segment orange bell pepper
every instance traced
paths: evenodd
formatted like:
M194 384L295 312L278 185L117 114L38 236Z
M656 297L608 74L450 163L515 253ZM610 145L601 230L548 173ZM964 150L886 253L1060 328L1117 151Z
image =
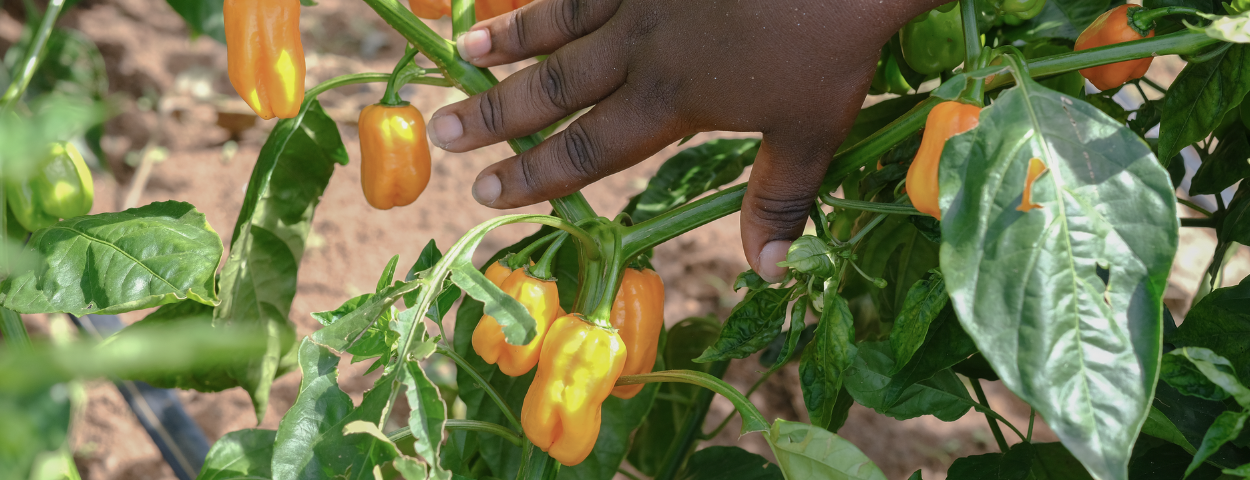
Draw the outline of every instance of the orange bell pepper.
M585 460L595 445L601 424L602 404L613 390L615 382L621 374L627 358L626 347L618 332L594 325L577 315L567 315L556 320L547 333L536 375L525 397L521 415L521 423L527 439L565 466L574 466Z
M420 112L414 107L407 104L395 107L377 104L366 107L360 114L359 125L361 152L361 183L367 201L375 208L384 210L413 203L427 186L431 176L430 151L425 131L425 124Z
M483 21L515 10L532 2L534 0L476 0L475 5L475 16L477 21ZM429 19L438 19L442 17L451 15L451 0L410 0L410 7L417 17Z
M628 353L622 375L632 375L652 372L657 354L659 336L664 324L664 286L662 280L657 273L649 269L639 270L630 268L626 269L611 312L612 326L618 330ZM644 384L618 386L613 389L612 394L620 398L631 399L644 388Z
M300 0L225 0L223 7L225 35L227 39L228 75L232 85L247 104L263 119L296 117L303 103L306 69L299 28Z
M493 316L485 315L481 318L473 333L472 344L475 351L488 363L497 365L504 374L515 377L528 373L539 361L539 357L545 337L551 324L562 312L560 308L558 291L555 281L535 278L529 274L527 267L511 272L499 286L507 294L522 304L536 321L536 335L528 345L512 345L506 342L502 328ZM488 279L491 272L488 268Z
M927 118L925 131L918 152L909 169L906 178L906 190L913 205L918 210L941 220L941 212L938 204L939 194L938 168L942 153L947 141L954 136L968 131L978 126L981 107L948 100L935 106Z
M1153 37L1155 32L1151 30L1144 35L1131 26L1128 16L1133 11L1144 7L1125 4L1106 12L1097 18L1078 38L1075 45L1075 51L1079 51ZM1123 85L1127 82L1144 76L1153 62L1153 56L1140 59L1120 62L1080 70L1080 74L1101 90L1113 89Z

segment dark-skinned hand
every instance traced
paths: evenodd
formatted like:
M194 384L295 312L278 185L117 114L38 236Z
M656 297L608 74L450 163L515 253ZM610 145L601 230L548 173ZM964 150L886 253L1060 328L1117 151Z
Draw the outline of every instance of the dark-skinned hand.
M748 263L765 279L778 282L786 271L775 264L784 260L791 241L801 235L825 172L857 115L873 76L881 47L908 20L945 2L924 0L540 0L516 11L478 24L456 41L460 55L478 67L490 67L546 54L550 57L511 76L492 89L436 111L430 122L429 136L433 144L452 152L463 152L536 132L585 107L595 107L535 148L487 167L476 179L472 194L483 205L504 209L528 205L570 194L604 177L626 169L689 134L708 131L762 132L763 139L742 206L741 225L742 243Z

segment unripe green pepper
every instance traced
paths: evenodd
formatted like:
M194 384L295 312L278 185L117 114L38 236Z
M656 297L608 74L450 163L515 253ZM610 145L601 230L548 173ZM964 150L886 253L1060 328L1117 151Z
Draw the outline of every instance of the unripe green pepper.
M1000 4L1000 9L1005 13L1016 14L1029 11L1035 8L1042 0L1002 0Z
M49 227L60 219L80 216L89 213L93 203L94 191L90 172L78 150L70 143L54 143L49 153L24 180L6 180L6 197L17 220L27 229L33 231Z
M1006 12L1004 9L1004 22L1014 26L1019 25L1038 16L1045 7L1045 0L1037 0L1030 9L1017 12ZM1011 0L1006 3L1016 3Z
M904 26L900 33L901 44L905 60L910 67L919 73L930 75L954 68L964 61L965 52L963 42L963 32L960 8L953 8L946 13L935 9L920 15Z

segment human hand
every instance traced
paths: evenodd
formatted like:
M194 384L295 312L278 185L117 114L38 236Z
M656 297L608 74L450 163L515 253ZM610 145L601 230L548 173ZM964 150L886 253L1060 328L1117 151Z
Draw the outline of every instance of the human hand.
M481 22L456 41L460 55L475 65L486 68L549 53L548 58L513 75L489 90L435 112L428 128L432 143L451 152L462 152L534 133L584 107L596 107L533 149L490 166L480 173L472 189L476 200L493 208L514 208L568 195L599 179L628 168L689 134L706 131L762 132L763 140L742 206L741 225L743 247L749 264L765 279L778 282L786 271L775 264L784 260L792 240L801 235L828 164L854 122L873 76L880 48L907 20L944 2L936 0L540 0L509 14Z

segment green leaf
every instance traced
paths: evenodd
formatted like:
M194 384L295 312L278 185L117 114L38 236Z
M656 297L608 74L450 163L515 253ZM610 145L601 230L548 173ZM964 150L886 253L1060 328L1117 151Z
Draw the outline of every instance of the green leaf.
M1176 199L1167 173L1136 134L1086 103L1049 91L1029 80L1005 92L981 113L979 127L947 143L940 166L941 198L943 209L941 263L947 287L961 323L1006 385L1039 412L1064 443L1097 478L1124 480L1132 445L1147 414L1158 371L1163 294L1178 242ZM1049 170L1032 184L1033 202L1042 206L1027 212L1019 211L1030 161L1039 158Z
M1142 434L1152 436L1176 445L1181 447L1191 454L1196 453L1197 449L1186 439L1184 435L1172 421L1161 411L1156 407L1152 407L1146 421L1142 429Z
M37 391L26 393L7 392L0 396L0 425L4 425L0 445L0 478L13 479L26 479L36 457L46 452L61 448L67 441L71 417L71 399L68 385L61 383Z
M1191 445L1200 445L1206 433L1219 415L1230 408L1223 403L1211 401L1185 395L1161 380L1159 384L1153 405L1171 421ZM1208 458L1208 463L1221 468L1232 468L1250 461L1250 454L1240 449L1234 449L1229 445ZM1179 446L1175 448L1186 456L1180 464L1176 473L1169 478L1178 478L1193 456ZM1145 439L1139 439L1139 445Z
M1129 468L1129 474L1131 479L1182 479L1185 471L1194 456L1176 445L1149 437L1139 439L1135 447L1132 461ZM1194 480L1216 480L1220 475L1219 469L1208 465L1203 465L1190 478Z
M948 478L964 480L1062 480L1083 480L1092 478L1076 458L1060 443L1024 443L1015 444L1007 453L993 453L959 458L953 463L948 471Z
M1062 38L1075 41L1081 33L1100 15L1107 10L1111 0L1048 0L1040 14L1036 17L1023 23L1019 26L1005 29L1006 36L1008 41L1021 40L1029 40L1041 38Z
M536 335L537 324L526 308L515 299L507 295L470 264L456 264L452 270L452 280L471 297L485 303L485 314L492 316L500 324L507 343L513 345L528 345Z
M1161 377L1170 385L1186 394L1217 401L1230 396L1244 408L1250 409L1250 390L1240 383L1230 362L1226 359L1217 355L1209 349L1198 347L1186 347L1175 350L1164 356L1164 367Z
M786 318L786 309L790 289L763 289L749 292L743 300L734 308L722 327L719 339L694 361L701 363L718 361L734 358L745 358L764 348L780 333Z
M166 0L169 4L186 22L193 35L208 35L224 45L226 41L224 29L223 0Z
M1166 337L1166 341L1178 347L1199 347L1206 348L1227 359L1236 371L1240 380L1243 385L1250 384L1250 345L1245 340L1250 337L1250 280L1243 280L1239 286L1216 289L1211 292L1190 309L1183 323Z
M763 457L734 446L712 446L696 452L691 456L682 472L677 476L677 480L785 480L780 468Z
M161 202L129 210L74 218L33 233L27 248L42 257L36 268L13 276L0 284L0 299L5 307L20 313L114 314L163 305L189 299L208 305L217 305L218 299L214 286L214 275L223 250L220 237L207 223L203 214L184 202Z
M835 275L832 247L823 240L814 236L802 236L793 242L788 251L785 261L777 263L777 265L812 275L818 278L829 278Z
M909 362L900 369L897 363L894 368L898 373L892 373L884 393L883 403L889 405L897 403L905 391L913 385L923 381L942 371L955 366L977 352L976 345L964 330L955 316L953 308L944 308L931 326L923 344L919 348Z
M338 315L330 324L309 336L316 343L341 352L353 345L376 320L380 316L405 294L417 290L422 284L417 281L411 282L398 282L376 294L370 294L364 298L362 302L355 305L350 301L327 315Z
M768 367L772 370L779 369L791 360L794 353L800 349L799 345L807 328L805 321L807 310L808 297L804 296L798 299L792 304L791 308L789 328L785 337L778 337L764 350L760 357L761 365ZM814 338L814 330L807 335Z
M227 433L216 442L209 451L197 480L236 480L272 478L271 467L276 431L260 429L245 429Z
M1245 178L1250 178L1250 142L1247 137L1248 133L1245 128L1237 127L1221 136L1220 140L1215 150L1210 156L1206 157L1192 179L1189 191L1189 195L1197 195L1218 194Z
M428 379L418 363L405 360L399 376L405 389L411 411L409 415L409 427L413 435L415 452L432 468L430 472L432 478L443 479L450 479L452 474L439 466L440 457L439 451L443 438L443 426L447 416L446 407L437 387Z
M423 272L434 266L443 257L434 240L430 240L423 249L417 260L407 273L404 280L409 281L415 280L419 273ZM404 303L407 308L411 308L417 302L417 292L412 292L404 295Z
M1062 443L1021 443L1012 447L1012 452L1022 449L1031 450L1033 462L1031 470L1034 480L1093 480L1093 478L1077 458ZM1013 456L1009 452L1008 459Z
M1250 413L1246 411L1234 412L1223 412L1207 432L1193 460L1187 468L1185 474L1186 478L1209 457L1225 444L1237 438L1240 434Z
M111 341L122 341L134 336L141 339L145 336L170 335L191 331L205 331L211 328L213 308L189 300L163 306L140 321L128 326L111 337ZM239 386L240 380L230 376L232 370L246 364L247 358L230 358L225 362L215 364L203 365L193 369L165 373L160 376L127 376L126 380L137 380L146 382L158 388L171 388L195 390L203 392L215 392Z
M897 403L887 404L885 394L891 379L888 375L894 365L887 342L863 342L858 345L858 353L852 366L845 373L844 385L857 402L893 418L903 420L931 414L944 421L953 421L963 416L974 405L965 386L951 370L944 370L921 382L914 384L903 391Z
M931 324L947 305L949 298L946 291L944 282L939 273L930 278L917 281L909 290L890 334L890 344L897 362L895 369L891 372L892 376L899 373L925 341Z
M774 422L767 439L781 469L787 479L868 480L885 480L885 474L853 444L835 434L815 426L778 419Z
M761 278L754 270L748 270L738 275L733 285L733 288L735 292L745 287L749 290L761 290L766 288L770 285Z
M760 144L759 139L718 139L684 150L665 162L650 181L644 191L632 198L623 211L636 223L640 223L686 203L709 191L733 181L742 175L745 168L753 163Z
M1250 12L1244 12L1234 15L1201 15L1208 20L1211 20L1210 24L1202 27L1189 25L1189 30L1205 33L1212 38L1225 42L1231 42L1243 44L1250 43Z
M389 260L382 273L377 283L376 291L380 291L385 288L391 285L394 279L394 274L398 264L399 256L397 253Z
M909 288L939 266L939 246L926 238L907 216L891 215L874 229L856 246L855 253L859 258L855 263L870 277L880 277L887 281L885 288L878 288L870 281L854 274L848 275L842 293L845 298L854 299L863 294L871 295L879 323L888 322L895 319L905 302ZM860 324L861 330L858 334L874 340L884 338L886 326ZM861 223L867 220L861 218Z
M1250 90L1250 47L1239 44L1205 62L1188 64L1177 77L1169 89L1163 108L1158 150L1160 159L1170 159L1185 147L1206 138L1220 123L1226 114L1237 106Z
M1222 239L1229 240L1244 244L1250 244L1250 188L1244 189L1239 188L1229 206L1229 210L1223 220L1220 232Z
M958 458L951 465L947 474L949 478L965 480L1000 480L999 469L1004 457L1003 453L990 453Z
M928 98L928 95L909 95L886 100L860 110L850 131L839 150L845 150L851 148L897 119ZM906 62L899 62L902 67Z
M856 355L854 320L846 300L834 292L826 290L822 315L813 339L804 350L799 367L801 392L813 426L828 428L834 421L838 394L845 380L844 372L850 367Z
M303 375L298 396L279 424L274 443L272 464L273 480L312 479L373 479L372 467L390 461L393 457L381 440L369 435L345 435L344 426L355 421L364 421L376 424L384 420L380 416L390 395L394 380L392 376L383 376L371 391L366 392L359 407L353 407L352 399L340 389L337 383L337 365L340 359L327 349L306 338L299 346L299 362Z
M346 164L347 155L335 123L314 100L300 116L279 121L263 146L249 182L242 207L234 228L229 257L221 272L220 283L222 300L214 314L214 326L230 326L253 329L270 340L265 355L250 362L247 367L232 372L250 394L258 419L263 419L271 386L281 357L295 346L294 326L289 319L291 305L296 292L298 269L311 228L314 212L337 164Z

